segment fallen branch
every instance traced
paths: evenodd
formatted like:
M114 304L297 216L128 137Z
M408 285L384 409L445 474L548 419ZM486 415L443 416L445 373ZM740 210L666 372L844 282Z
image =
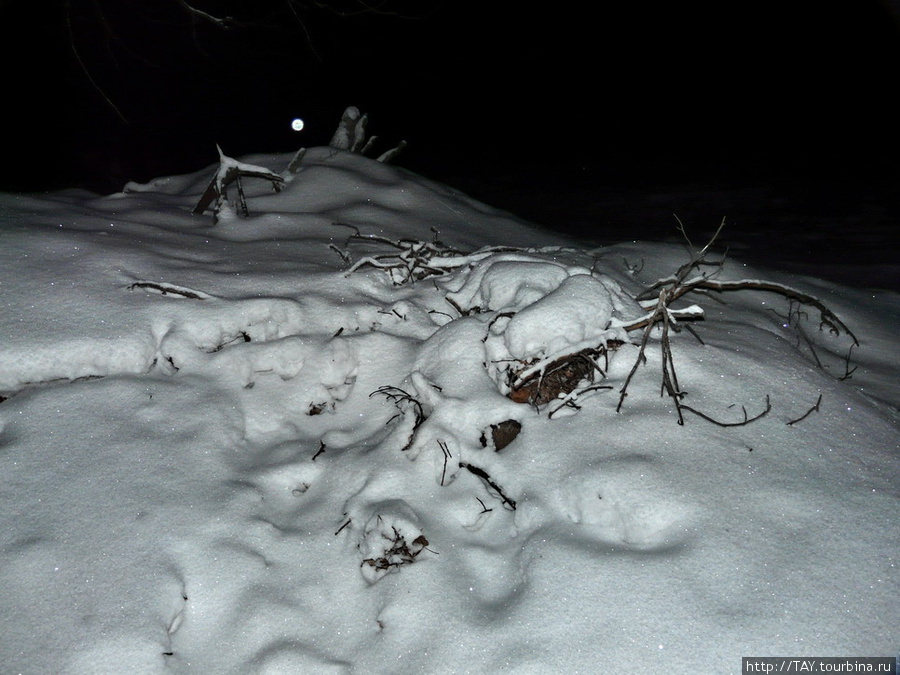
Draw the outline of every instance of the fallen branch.
M394 240L378 235L363 235L355 225L335 221L334 226L346 227L353 230L345 243L345 247L355 240L372 242L386 245L398 250L394 252L363 257L355 263L344 273L347 277L365 266L387 271L395 285L401 285L430 277L443 275L455 269L473 264L486 257L499 252L509 252L525 250L514 247L484 247L472 252L465 252L449 246L438 240L436 230L434 240L430 242L406 239ZM331 247L344 257L333 245Z
M675 403L678 414L678 424L684 425L681 399L685 394L680 390L669 338L669 332L670 328L678 329L667 305L668 299L667 292L665 288L659 292L658 302L654 310L647 319L643 322L644 330L637 357L620 391L620 396L616 412L620 412L627 394L628 388L641 363L647 362L645 353L651 333L657 324L661 324L662 328L660 347L662 362L662 391L670 396Z
M851 345L844 359L845 363L845 373L838 380L843 381L850 379L853 373L857 370L858 366L855 365L851 367L851 362L852 350L854 345Z
M502 489L490 476L485 470L465 462L460 462L458 467L466 469L483 480L489 487L495 491L503 503L509 506L512 510L516 510L516 502L507 496Z
M131 284L128 288L133 291L136 288L156 291L163 295L172 295L190 299L204 300L212 297L202 292L192 290L187 288L166 283L161 283L146 281L139 281Z
M275 192L280 191L284 178L266 168L242 163L225 155L217 145L219 155L219 167L216 174L192 211L192 215L202 215L212 204L214 213L213 217L214 223L218 221L219 214L227 202L227 187L232 183L237 184L238 204L241 214L245 217L250 216L242 184L242 177L258 178L270 181Z
M574 390L556 401L557 405L548 412L548 418L553 419L561 410L571 410L578 411L582 407L576 402L586 397L584 395L594 391L609 390L615 388L610 385L601 385L593 384L588 386Z
M684 404L679 404L679 415L682 410L688 411L720 427L730 427L743 426L751 423L767 415L771 410L770 396L766 395L766 405L764 410L751 418L749 417L745 407L742 405L743 416L743 420L738 422L733 422L729 423L719 421L704 413Z
M787 426L792 426L797 423L801 422L814 412L819 412L820 406L823 396L820 394L815 404L804 414L798 418L787 422Z
M360 565L367 565L378 571L386 571L396 569L404 565L412 564L422 552L427 549L429 543L426 537L421 534L410 543L407 542L405 537L397 528L392 526L393 537L382 534L383 538L388 542L389 546L385 548L380 556L373 558L365 558Z
M240 344L241 343L251 342L252 340L249 334L244 331L239 331L237 335L224 341L210 349L204 350L207 353L216 353L228 346L236 343Z
M601 356L606 356L606 346L585 349L544 364L538 369L529 365L525 370L525 376L520 372L509 372L510 388L509 398L515 402L528 403L536 408L577 390L582 381L594 382L594 372L599 372L602 378L605 374L595 360Z
M322 442L320 439L320 445L318 449L315 454L311 457L311 461L315 461L325 450L326 449L326 445L323 440Z
M687 411L719 426L728 427L748 424L768 414L772 407L767 396L765 410L751 418L744 409L743 421L731 423L722 422L683 403L686 393L680 388L674 363L669 333L680 331L679 320L695 320L703 317L703 309L693 306L679 310L672 309L671 304L691 292L708 293L721 293L733 291L760 291L778 294L799 305L815 308L819 312L820 328L826 327L832 335L847 335L853 343L848 352L844 378L853 373L850 367L850 351L860 343L854 334L839 317L817 298L786 285L755 279L724 281L712 278L700 269L704 267L714 267L717 274L725 261L707 261L706 256L724 226L724 219L710 241L673 275L657 281L635 299L642 303L654 299L649 312L643 317L624 327L626 331L643 330L637 357L622 386L616 412L621 411L631 382L641 364L646 362L646 351L651 334L656 328L660 327L661 393L669 396L675 404L679 424L684 425L683 411ZM796 318L798 333L806 341L818 366L823 368L812 342L799 327L801 311L792 309L788 318L789 323ZM699 336L691 331L699 341Z
M335 537L336 536L351 524L352 520L353 519L349 518L334 532Z
M414 415L412 428L410 432L409 438L406 443L401 449L401 451L406 451L412 446L418 427L424 422L427 417L420 401L404 390L398 387L392 386L383 386L369 394L369 398L378 395L384 396L389 400L393 402L398 411L398 413L391 417L386 424L390 424L394 419L405 416L408 410L412 409Z
M745 290L754 290L775 293L798 303L816 308L820 313L820 326L826 326L833 335L847 334L857 347L860 343L855 335L832 311L816 298L791 287L776 283L758 280L720 281L707 278L698 280L689 281L681 291L674 295L673 300L695 289L703 289L718 292L723 292Z
M452 454L451 454L447 445L443 440L437 440L438 444L442 451L444 458L443 467L440 481L440 485L443 486L445 481L448 459L452 458Z

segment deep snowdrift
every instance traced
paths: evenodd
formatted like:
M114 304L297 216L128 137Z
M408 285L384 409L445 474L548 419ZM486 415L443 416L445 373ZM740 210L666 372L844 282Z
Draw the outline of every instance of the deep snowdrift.
M720 279L770 278L819 297L860 337L851 378L843 380L850 340L818 330L817 319L777 295L748 291L717 300L694 295L707 320L673 337L674 364L692 406L732 423L771 404L771 413L750 425L722 428L693 415L680 427L670 398L660 397L660 352L653 339L618 414L619 390L638 354L637 335L621 328L643 312L634 297L688 260L683 247L631 242L591 252L412 174L347 152L314 148L280 193L247 179L250 218L189 215L214 171L154 181L105 198L76 192L34 196L0 195L0 394L0 482L4 524L0 553L0 654L7 672L367 672L740 672L740 656L894 656L900 647L898 366L899 298L725 263ZM550 415L507 398L510 365L611 342L600 386ZM436 238L466 254L486 246L515 247L446 261L445 273L406 283L403 270L379 267L402 239L431 242ZM492 429L517 422L522 431L501 450ZM281 171L289 157L257 155L244 161Z

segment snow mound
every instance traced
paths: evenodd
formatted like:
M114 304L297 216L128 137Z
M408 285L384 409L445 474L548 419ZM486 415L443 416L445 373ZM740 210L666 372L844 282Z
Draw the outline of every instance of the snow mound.
M646 313L633 298L686 262L681 247L633 243L590 251L408 172L347 152L317 147L275 193L266 181L245 180L250 216L218 220L190 214L217 169L157 180L105 198L70 192L38 197L0 195L0 481L5 525L0 544L0 653L7 671L29 673L162 672L739 672L745 655L894 655L900 640L897 520L900 516L897 366L898 296L726 266L721 278L773 277L821 298L861 337L848 362L846 336L832 335L782 298L751 291L704 305L705 321L668 336L685 399L692 406L733 422L769 398L772 412L751 424L723 428L692 416L682 427L659 385L668 354L653 331L620 413L615 402L641 348L627 327ZM563 355L575 359L562 365L594 385L567 393L567 418L510 399L510 374L549 379L549 364ZM239 162L276 171L289 157L258 155ZM643 258L642 270L621 264Z
M606 334L615 319L635 319L639 314L639 307L631 300L634 310L626 317L616 310L627 306L629 301L614 282L585 275L577 275L566 279L558 287L535 302L528 305L512 317L507 325L504 336L506 346L511 356L517 359L526 360L572 349L587 341L595 341L599 344L613 336Z

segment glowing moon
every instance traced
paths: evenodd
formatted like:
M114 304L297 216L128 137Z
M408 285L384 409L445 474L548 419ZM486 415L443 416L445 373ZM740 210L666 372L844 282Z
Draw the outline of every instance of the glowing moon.
M304 127L304 121L300 118L295 118L291 123L291 128L295 131L300 132Z

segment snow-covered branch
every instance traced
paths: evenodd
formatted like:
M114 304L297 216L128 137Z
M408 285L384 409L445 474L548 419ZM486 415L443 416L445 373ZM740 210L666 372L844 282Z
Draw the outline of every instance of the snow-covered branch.
M201 215L213 204L214 222L218 220L220 214L227 205L227 188L232 183L236 183L238 196L238 204L241 214L245 217L250 216L242 184L242 178L257 178L268 180L272 185L274 191L279 192L284 182L284 178L264 167L246 164L225 155L217 145L219 156L219 167L211 182L192 211L193 215Z

